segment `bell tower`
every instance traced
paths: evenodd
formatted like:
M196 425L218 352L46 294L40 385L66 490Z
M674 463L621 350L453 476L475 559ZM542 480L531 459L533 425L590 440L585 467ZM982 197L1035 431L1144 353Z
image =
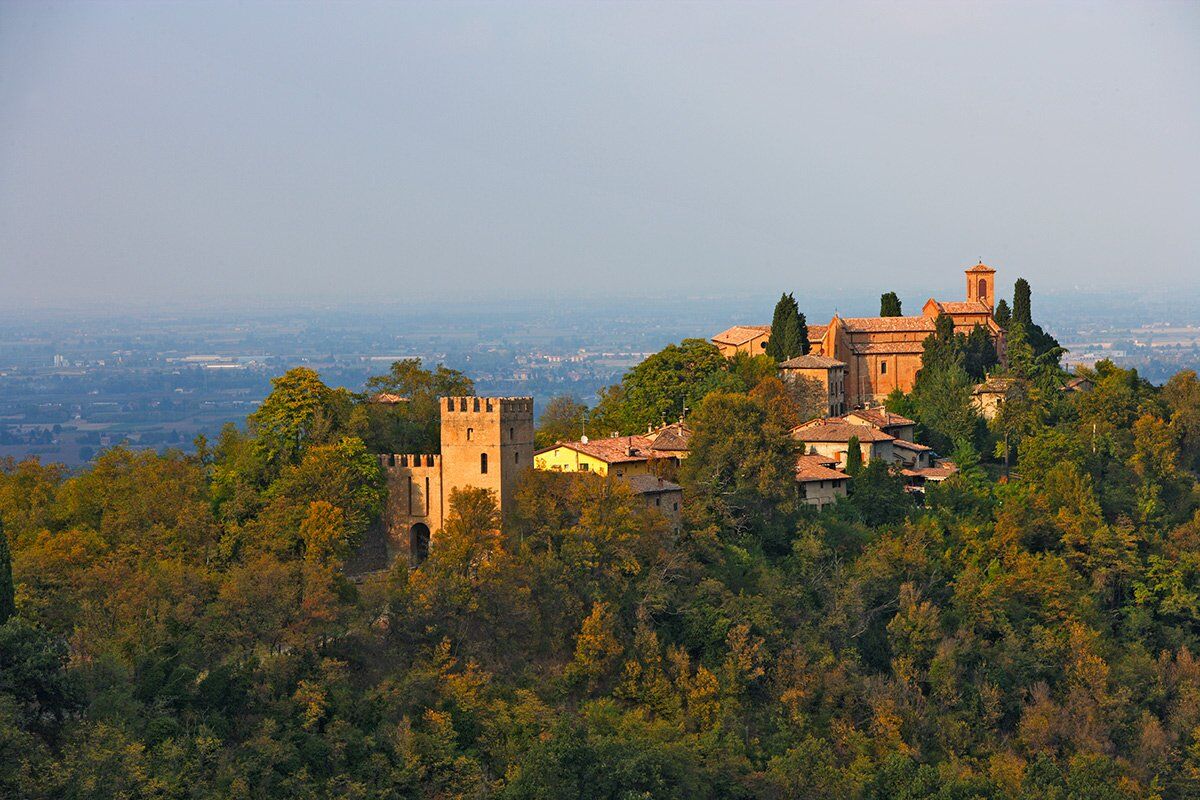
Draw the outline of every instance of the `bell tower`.
M995 270L980 262L978 264L966 270L966 298L968 302L978 302L989 308L994 308L995 301L994 288L994 280Z

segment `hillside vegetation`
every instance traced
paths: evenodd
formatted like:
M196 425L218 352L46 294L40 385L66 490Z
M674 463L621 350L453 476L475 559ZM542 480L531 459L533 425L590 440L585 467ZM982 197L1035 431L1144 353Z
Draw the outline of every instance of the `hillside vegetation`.
M514 798L1163 798L1200 796L1200 381L1187 371L1161 389L1105 362L1090 372L1092 392L1065 393L1054 359L1043 359L1016 330L1009 348L1014 390L999 419L985 425L970 408L970 382L952 346L923 372L917 390L888 404L919 422L919 436L956 460L961 471L917 504L879 461L858 471L851 496L820 515L797 499L790 429L805 414L760 359L714 359L712 346L692 340L648 360L605 397L596 415L614 429L643 429L688 404L694 451L680 469L687 518L678 532L619 481L530 472L503 528L486 491L460 491L426 562L351 579L343 566L383 507L385 489L374 452L433 447L437 394L472 391L463 375L404 362L372 387L414 397L404 409L380 409L299 369L288 373L249 423L188 455L110 450L77 475L29 460L0 467L0 796L31 798ZM564 409L564 430L574 430L575 409Z

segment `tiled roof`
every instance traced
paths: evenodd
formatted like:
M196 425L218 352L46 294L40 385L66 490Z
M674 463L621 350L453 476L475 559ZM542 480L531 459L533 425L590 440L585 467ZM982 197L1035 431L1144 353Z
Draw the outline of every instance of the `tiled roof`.
M625 436L597 440L562 442L539 451L535 455L553 450L559 447L565 447L593 457L610 464L647 461L652 459L673 457L668 453L654 450L650 440L642 436Z
M400 395L389 393L379 393L370 397L369 402L377 404L392 405L409 402L409 398Z
M977 395L984 394L1005 394L1012 386L1015 382L1013 378L997 377L990 377L985 381L977 385L973 390L973 394Z
M931 451L931 448L917 443L908 441L901 439L895 439L893 442L893 448L897 447L914 452L924 452Z
M671 423L647 434L645 438L651 442L651 449L658 451L685 452L690 449L691 430L681 423Z
M825 369L848 366L844 362L818 355L808 354L809 355L800 356L784 361L777 366L782 369Z
M761 335L770 333L771 325L737 325L713 336L711 341L737 346L744 344Z
M915 425L915 421L880 408L863 408L848 413L837 419L847 422L851 416L856 417L871 425L881 428Z
M958 472L957 467L951 466L940 466L917 469L902 469L901 474L910 477L921 477L927 480L937 481L941 481Z
M848 331L855 332L933 332L935 328L935 320L925 316L899 316L891 317L841 318Z
M993 273L997 271L981 262L965 271L969 273Z
M829 326L827 325L807 325L807 332L810 343L814 343L823 339Z
M940 309L945 313L953 315L980 314L990 315L993 311L983 303L971 301L935 301Z
M653 475L639 475L626 476L622 478L637 494L653 494L683 491L680 485Z
M821 456L813 455L802 455L797 457L796 474L796 480L800 482L807 482L827 480L842 480L850 478L847 474L838 470L829 468L828 464L834 463Z
M851 344L851 351L857 355L917 354L922 354L924 350L923 342L882 342Z
M891 441L895 438L869 425L857 425L835 420L815 420L792 429L791 433L792 437L806 443L822 442L847 442L853 437L857 437L860 442L876 442Z

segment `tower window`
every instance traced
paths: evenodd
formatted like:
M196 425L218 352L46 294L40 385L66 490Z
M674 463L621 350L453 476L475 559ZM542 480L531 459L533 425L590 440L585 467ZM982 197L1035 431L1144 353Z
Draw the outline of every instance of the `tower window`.
M880 367L880 373L882 374L886 374L887 372L887 363L885 362L881 362Z
M514 427L510 427L510 441L513 441L515 438L515 429Z
M520 463L520 452L515 450L514 455L514 463Z
M468 427L466 431L466 437L467 441L471 441L473 438L473 428Z
M487 474L488 470L488 462L487 453L481 453L480 460L480 464L481 474Z

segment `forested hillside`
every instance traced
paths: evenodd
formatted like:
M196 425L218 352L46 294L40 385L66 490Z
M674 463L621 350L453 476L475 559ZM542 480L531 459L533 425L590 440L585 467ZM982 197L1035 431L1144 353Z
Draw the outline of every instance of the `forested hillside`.
M412 398L397 410L325 385L309 370L289 371L247 425L187 455L109 450L78 475L29 460L0 467L0 797L48 798L1079 798L1195 797L1200 785L1200 379L1186 371L1160 389L1104 361L1089 373L1091 392L1063 392L1056 356L1012 326L1008 374L1014 385L999 417L987 425L973 412L962 342L933 342L916 391L888 403L919 422L918 436L956 461L961 471L918 502L878 460L857 472L850 497L818 515L796 497L792 427L806 415L763 357L725 362L707 343L686 340L641 364L593 410L595 424L632 432L688 409L694 449L680 470L686 523L676 531L617 480L529 472L515 514L501 526L487 492L460 492L425 564L348 577L343 564L381 513L385 489L374 452L436 447L436 395L471 391L466 376L405 361L370 387ZM561 402L563 430L572 431L582 410Z

